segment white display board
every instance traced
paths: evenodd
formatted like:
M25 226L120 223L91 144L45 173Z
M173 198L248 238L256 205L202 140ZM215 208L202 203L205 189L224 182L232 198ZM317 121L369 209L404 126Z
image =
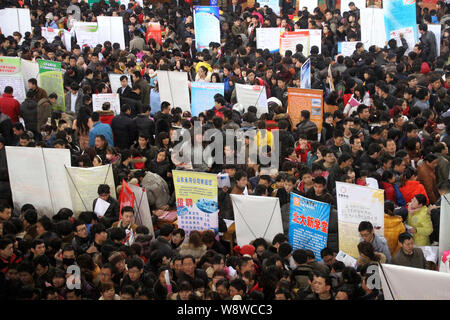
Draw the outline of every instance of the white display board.
M115 116L116 115L120 114L120 101L119 94L115 93L106 93L104 94L94 94L92 95L92 99L93 111L97 111L102 110L103 103L107 102L111 103L110 110L114 111Z
M250 106L255 106L257 109L257 114L258 118L261 114L268 112L267 100L267 96L265 86L253 85L248 85L236 84L236 92L237 102L241 104L246 110Z
M65 166L71 166L71 160L70 151L66 149L36 148L12 147L6 146L6 153L8 164L8 169L14 205L18 211L25 204L30 203L34 205L39 213L52 217L60 208L71 208L72 204L65 173Z
M26 32L32 32L30 13L30 10L26 8L25 9L19 8L20 9L14 8L8 8L0 10L0 28L2 33L6 36L12 36L14 32L18 31L23 37Z
M241 246L248 244L257 238L264 238L270 243L276 235L283 232L279 198L257 196L241 195L237 195L231 194L231 199L233 204L233 208L235 220L236 232L236 237L238 245Z
M110 186L110 191L111 197L116 198L116 193L113 173L111 165L103 165L103 166L88 168L70 167L66 167L66 175L69 188L69 192L72 202L72 210L77 213L84 211L93 211L93 202L98 196L97 190L100 184L106 184Z
M272 53L279 51L280 47L280 36L283 29L284 28L257 28L256 31L256 37L257 49L263 49L261 50L267 49Z
M166 101L171 104L172 108L176 107L180 107L184 111L190 111L190 102L188 82L188 77L186 72L167 71L157 70L157 78L159 86L160 98L160 102Z
M361 36L361 41L364 45L366 50L372 45L376 45L382 49L385 45L386 39L385 26L385 22L383 9L377 8L365 8L360 10Z
M383 264L378 269L378 274L381 279L382 288L385 300L450 300L450 294L450 274L436 271L388 264ZM373 279L372 283L377 284L377 279ZM371 277L376 277L376 273L375 275Z
M318 8L318 0L299 0L299 11L303 11L302 10L303 7L307 7L308 11L308 12L312 13L317 6Z

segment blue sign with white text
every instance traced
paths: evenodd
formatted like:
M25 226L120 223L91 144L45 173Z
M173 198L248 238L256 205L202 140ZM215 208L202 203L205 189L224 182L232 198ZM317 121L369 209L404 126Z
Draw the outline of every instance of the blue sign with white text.
M198 50L209 49L209 42L215 42L220 43L220 21L219 8L216 6L196 6L194 9L194 24L196 45L196 49Z
M290 197L289 237L289 242L293 249L308 249L313 251L316 257L316 260L321 261L320 251L327 246L327 238L331 205L329 204L306 198L291 192Z

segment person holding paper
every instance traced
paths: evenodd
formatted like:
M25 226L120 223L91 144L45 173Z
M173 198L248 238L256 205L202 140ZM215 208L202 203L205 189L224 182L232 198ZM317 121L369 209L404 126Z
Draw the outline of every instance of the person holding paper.
M107 219L110 224L111 224L119 219L119 212L120 206L117 200L111 197L110 192L110 186L106 184L101 184L98 188L98 193L99 197L93 201L93 211L95 211L96 206L98 199L100 199L110 204L103 216Z
M134 243L134 241L136 237L136 230L138 226L137 225L133 223L134 215L134 210L131 206L126 206L122 208L122 213L121 211L122 218L118 221L117 221L113 224L113 228L121 228L125 230L126 234L126 238L124 244L125 245L129 246Z

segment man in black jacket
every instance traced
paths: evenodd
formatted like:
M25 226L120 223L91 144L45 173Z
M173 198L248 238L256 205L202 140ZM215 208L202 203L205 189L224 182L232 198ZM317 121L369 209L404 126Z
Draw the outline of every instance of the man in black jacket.
M149 118L150 110L150 106L145 104L142 108L142 113L137 115L138 116L134 119L139 134L144 134L148 137L150 144L154 145L155 143L154 134L155 136L155 124L153 120Z
M12 123L10 117L0 111L0 136L4 137L4 142L3 140L4 145L11 145L13 144L14 136L12 128Z
M121 113L113 118L111 125L112 130L115 144L119 149L128 149L133 143L137 137L137 131L136 124L131 117L131 109L129 105L123 104L121 107Z
M141 93L140 88L135 85L134 85L132 89L124 96L120 95L120 99L121 105L125 104L129 105L131 109L131 114L129 115L133 118L137 115L141 113L143 109L143 106L141 102ZM121 91L122 88L117 89Z
M117 92L120 96L122 98L128 97L131 92L131 88L128 83L128 78L126 75L122 75L120 78L121 87L117 89Z
M435 35L430 31L428 31L428 27L426 23L421 23L419 26L419 32L422 36L420 37L420 41L423 45L424 47L422 53L424 59L429 62L433 62L434 60L437 56L437 48Z
M174 225L169 224L165 224L161 226L159 236L150 242L151 251L157 250L161 252L163 256L167 257L169 260L174 254L170 241L172 236L173 226ZM147 270L147 265L146 268Z
M93 201L93 211L95 211L96 204L98 199L102 199L102 200L107 202L110 204L109 206L105 212L103 217L108 219L108 220L111 224L119 219L119 212L120 206L117 200L111 197L110 193L110 189L109 185L105 184L100 184L98 188L98 192L99 198L98 198Z

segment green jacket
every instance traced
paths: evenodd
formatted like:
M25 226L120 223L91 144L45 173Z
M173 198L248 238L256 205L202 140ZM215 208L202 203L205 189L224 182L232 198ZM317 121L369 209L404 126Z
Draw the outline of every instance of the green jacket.
M430 215L428 214L426 205L419 209L419 210L412 214L408 214L407 224L415 228L417 232L414 235L415 246L429 246L430 244L429 236L433 231L433 227Z

